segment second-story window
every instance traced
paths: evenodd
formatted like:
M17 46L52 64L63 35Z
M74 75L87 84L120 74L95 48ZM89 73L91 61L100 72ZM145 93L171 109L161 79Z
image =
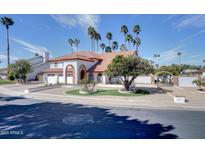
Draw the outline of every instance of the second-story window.
M55 68L57 68L57 64L58 65L56 61L55 63Z

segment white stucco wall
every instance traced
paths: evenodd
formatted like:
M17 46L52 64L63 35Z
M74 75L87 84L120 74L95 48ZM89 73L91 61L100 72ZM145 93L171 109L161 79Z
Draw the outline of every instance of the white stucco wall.
M203 78L205 78L205 72L203 72L202 75Z
M179 87L197 87L197 85L192 83L195 79L198 79L198 77L180 77L178 78L179 82Z
M63 64L63 69L64 83L65 83L66 69L67 66L69 65L73 65L73 66L75 70L75 83L73 84L77 84L77 82L76 78L78 74L77 68L78 64L77 66L77 61L73 61L75 60L71 61L65 61ZM69 82L71 81L68 81L68 79L70 80L70 78L68 78L67 79L67 82ZM72 79L72 81L73 81L73 80Z
M135 84L151 84L151 76L138 76L134 81Z
M65 63L61 62L57 62L55 63L50 63L50 68L63 68L63 64Z

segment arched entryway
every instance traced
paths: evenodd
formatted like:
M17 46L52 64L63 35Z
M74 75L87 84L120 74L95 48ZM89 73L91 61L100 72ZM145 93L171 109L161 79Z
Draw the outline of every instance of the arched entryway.
M74 84L75 82L75 70L73 65L68 65L66 66L65 75L65 84Z
M86 72L83 70L81 70L80 75L80 80L86 79L85 78Z
M173 79L174 75L171 73L167 71L159 71L161 72L157 72L155 75L155 82L156 84L159 83L163 85L173 85Z
M80 81L86 79L87 77L86 69L85 65L80 65L79 70L79 79Z

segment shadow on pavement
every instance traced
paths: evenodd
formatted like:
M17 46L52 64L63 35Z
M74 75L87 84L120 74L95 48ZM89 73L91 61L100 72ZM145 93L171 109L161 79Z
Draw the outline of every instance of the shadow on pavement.
M56 103L48 102L43 102L30 105L10 105L0 106L0 129L1 131L0 138L40 138L79 138L92 139L96 138L101 139L107 138L108 139L131 139L136 138L142 139L146 138L151 139L167 139L165 138L174 139L178 137L174 134L168 133L175 128L172 125L166 126L161 125L160 123L150 124L148 120L144 121L141 121L137 119L132 120L128 120L129 116L118 116L110 112L109 109L106 109L94 107L88 107L83 105L69 104Z
M27 98L13 96L8 96L4 97L0 97L0 101L14 101L20 99L25 99Z

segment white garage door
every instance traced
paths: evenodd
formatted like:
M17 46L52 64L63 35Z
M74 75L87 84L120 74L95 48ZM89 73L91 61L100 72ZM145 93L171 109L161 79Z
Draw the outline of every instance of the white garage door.
M58 77L58 82L60 83L64 83L63 77L64 76L60 75Z
M47 80L48 84L57 84L57 76L49 76L51 75L47 76Z
M67 84L73 84L73 77L72 76L68 76L67 79Z

